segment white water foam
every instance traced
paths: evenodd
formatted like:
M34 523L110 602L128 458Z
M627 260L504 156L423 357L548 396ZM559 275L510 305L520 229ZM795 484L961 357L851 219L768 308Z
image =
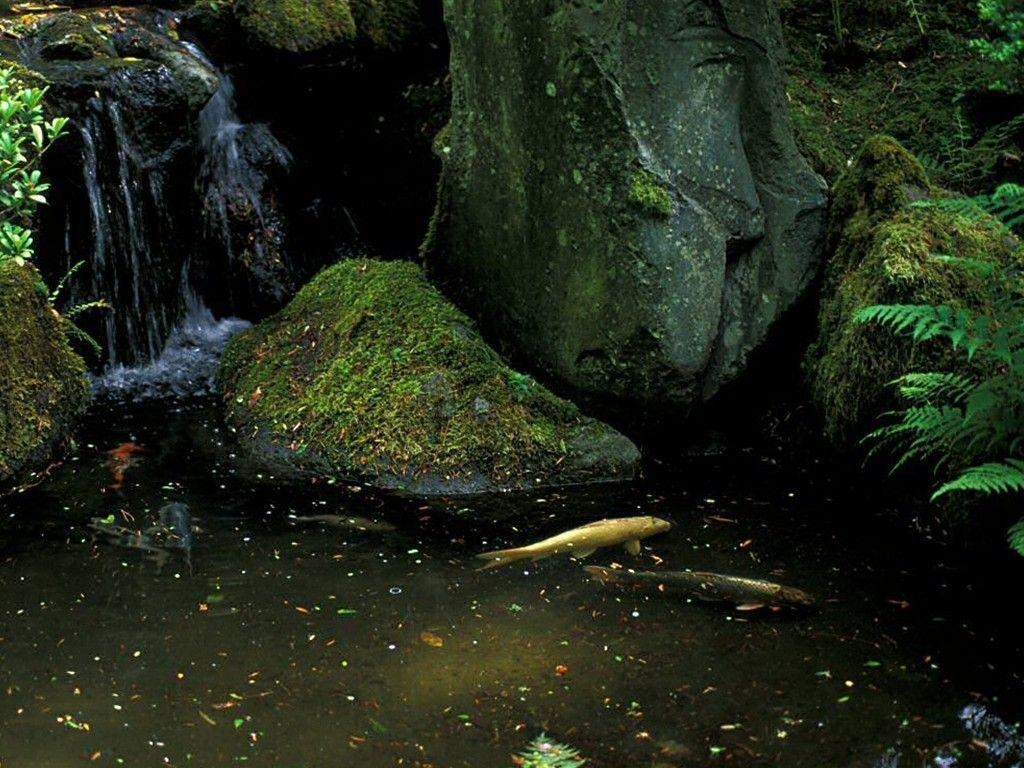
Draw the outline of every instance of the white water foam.
M94 393L99 399L134 402L156 399L174 399L214 394L216 373L220 357L230 337L252 324L239 318L218 319L204 306L196 300L190 300L186 316L180 324L174 328L163 350L155 360L139 367L113 366L103 374L92 378Z

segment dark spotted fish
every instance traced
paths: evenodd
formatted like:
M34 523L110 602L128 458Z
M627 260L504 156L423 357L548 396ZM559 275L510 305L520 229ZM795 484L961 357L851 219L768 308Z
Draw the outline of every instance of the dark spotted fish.
M716 602L730 602L748 610L769 606L775 606L807 609L815 605L815 600L811 595L799 589L764 580L699 571L675 571L653 572L606 568L599 566L586 566L584 570L595 580L604 583L631 586L646 587L686 594L701 600Z

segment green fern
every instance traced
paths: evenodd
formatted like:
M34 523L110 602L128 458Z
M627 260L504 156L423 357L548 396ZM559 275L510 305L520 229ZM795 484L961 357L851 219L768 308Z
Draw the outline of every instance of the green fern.
M552 740L542 733L523 751L519 754L517 764L524 768L578 768L586 762L579 754L578 750Z
M1024 557L1024 517L1009 529L1007 536L1008 542L1011 548Z
M997 224L1009 230L1014 230L1024 225L1024 186L1011 183L1007 183L1000 186L991 194L968 197L961 197L916 201L914 207L937 209L954 213L976 220L990 219Z
M1024 491L1024 460L1008 459L1003 462L991 462L969 468L962 472L957 478L942 485L932 496L933 501L950 492L963 491L972 491L990 495Z
M932 494L933 501L952 493L973 493L983 495L1018 494L1024 492L1024 288L1016 268L948 255L934 257L985 279L994 309L984 313L942 305L879 305L863 308L855 316L859 322L878 325L896 334L908 336L917 344L928 342L945 345L967 356L963 372L913 372L893 382L903 407L885 415L889 421L865 437L873 455L882 450L894 453L893 472L910 463L925 463L939 472L955 475ZM991 196L929 202L948 211L988 218L1008 231L1024 222L1024 186L1003 185ZM1009 532L1010 546L1024 555L1024 519Z

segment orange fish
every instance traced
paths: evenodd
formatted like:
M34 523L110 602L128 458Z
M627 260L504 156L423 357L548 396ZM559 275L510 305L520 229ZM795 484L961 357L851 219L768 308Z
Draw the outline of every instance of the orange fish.
M133 442L125 442L106 452L108 458L106 466L115 481L106 487L112 490L118 490L122 487L125 475L129 468L138 463L142 459L135 454L143 453L145 449L141 446Z

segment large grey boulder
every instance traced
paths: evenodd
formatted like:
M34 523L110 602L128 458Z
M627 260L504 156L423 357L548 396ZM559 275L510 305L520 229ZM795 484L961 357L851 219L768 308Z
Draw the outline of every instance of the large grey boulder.
M777 11L772 0L516 0L444 0L452 47L453 114L450 129L439 138L445 162L436 216L424 247L432 276L477 319L491 339L581 393L638 403L689 406L708 398L743 369L746 358L812 280L819 262L826 219L825 187L796 150L788 121L781 62L784 53Z

